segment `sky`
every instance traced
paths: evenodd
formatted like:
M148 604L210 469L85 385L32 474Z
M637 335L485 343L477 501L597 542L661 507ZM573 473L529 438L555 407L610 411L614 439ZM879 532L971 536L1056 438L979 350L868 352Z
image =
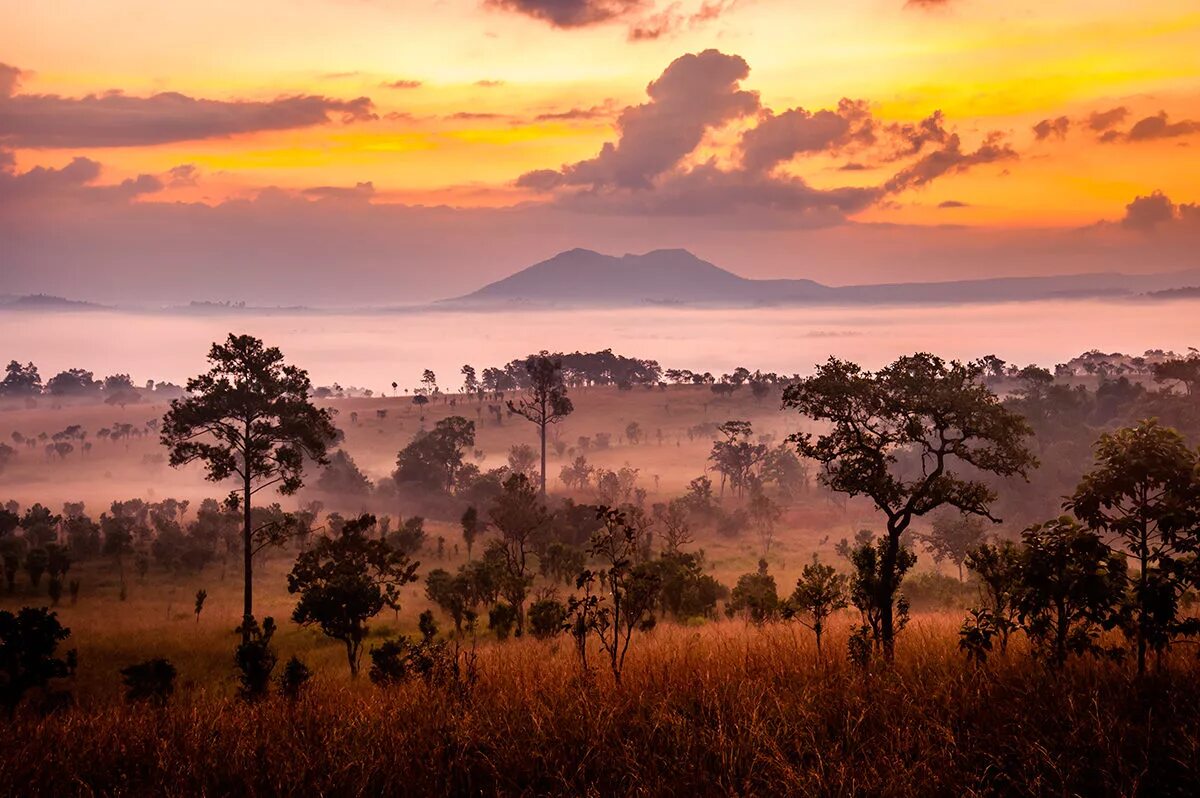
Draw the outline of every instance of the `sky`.
M555 0L175 0L82 0L48 3L0 2L0 293L44 292L109 302L158 303L203 299L310 305L404 304L460 294L573 246L614 253L680 246L747 277L806 277L837 284L1099 271L1150 272L1200 266L1200 8L1194 0L1050 0L1000 3L968 0Z

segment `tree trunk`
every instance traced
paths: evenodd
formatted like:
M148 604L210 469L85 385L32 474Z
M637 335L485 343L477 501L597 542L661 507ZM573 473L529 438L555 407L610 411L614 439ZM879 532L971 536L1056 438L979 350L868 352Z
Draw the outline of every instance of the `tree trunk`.
M242 637L243 643L248 643L250 639L250 626L253 619L252 556L253 552L251 502L251 481L249 473L249 463L245 462L245 467L243 507L244 587L244 606L242 630Z
M896 577L895 573L902 530L889 529L886 546L880 564L880 594L877 599L880 612L881 641L885 660L889 663L894 662L894 640L895 636L894 619L894 603L896 588Z
M540 425L540 455L541 461L540 484L540 490L542 498L545 499L546 495L546 464L547 460L546 453L546 423L543 421Z

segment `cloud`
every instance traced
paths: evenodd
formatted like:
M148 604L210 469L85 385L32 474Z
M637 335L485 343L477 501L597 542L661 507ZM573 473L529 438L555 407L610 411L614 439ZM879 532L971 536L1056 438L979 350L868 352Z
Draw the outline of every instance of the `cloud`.
M251 132L293 129L325 124L335 117L344 123L374 119L372 101L366 97L344 100L315 95L284 97L269 101L227 101L193 98L173 91L145 97L132 97L117 92L74 98L51 95L16 94L0 94L0 144L25 148L56 148L144 146L183 141L228 137Z
M390 81L379 84L384 88L400 90L409 90L419 88L423 86L423 82L419 80L403 79Z
M505 85L505 81L496 79L482 79L475 81L474 86L485 88L496 88Z
M156 193L164 188L163 179L146 173L115 184L100 185L96 183L102 172L99 162L83 157L77 157L61 168L37 166L23 172L16 171L15 159L0 152L0 204L15 204L34 205L45 200L62 206L73 201L123 203L143 195Z
M956 209L970 207L969 203L956 200L947 200L939 203L937 207L940 209Z
M551 195L556 204L576 210L603 214L663 215L738 214L753 208L773 214L772 223L787 225L835 224L892 194L922 186L944 175L962 172L979 165L1016 158L1017 154L998 133L989 134L975 150L965 149L958 135L947 129L940 111L916 123L883 125L874 119L866 101L843 99L834 110L795 108L778 113L761 108L758 95L741 87L750 70L741 57L709 50L677 58L647 89L649 102L625 108L617 118L617 140L605 143L596 157L554 169L536 169L519 177L515 187ZM776 168L802 155L865 154L876 166L851 161L837 171L864 170L903 160L907 163L889 180L875 186L817 188L801 177ZM730 159L695 162L696 152L708 133L745 120L753 122L740 135Z
M507 115L493 112L456 112L443 118L450 120L463 121L496 120L509 118Z
M585 120L610 117L614 114L613 102L609 100L602 104L593 106L587 108L575 107L563 111L545 112L535 116L535 121L562 121Z
M963 172L974 166L1018 158L1018 154L1005 142L999 133L990 133L976 151L964 152L958 134L950 134L945 144L939 149L929 153L899 172L884 185L889 194L923 186L944 175Z
M847 143L855 138L868 140L872 137L870 113L865 103L843 99L836 110L825 109L813 112L800 108L795 108L776 115L767 110L756 126L742 134L740 145L744 165L751 171L766 171L800 153L823 152Z
M698 54L687 54L674 60L658 78L646 87L650 102L626 108L617 119L618 141L605 144L597 157L566 166L561 171L563 184L599 188L645 189L650 187L654 178L673 168L699 145L706 131L735 119L753 114L760 107L757 93L740 89L739 82L749 75L749 66L742 58L721 53L715 50L707 50Z
M1045 119L1036 124L1033 128L1037 140L1041 141L1053 136L1059 139L1064 139L1069 130L1071 125L1071 120L1065 116L1061 116L1054 119Z
M1159 189L1146 196L1138 196L1125 207L1125 214L1120 221L1121 227L1145 233L1153 232L1161 228L1170 227L1179 227L1194 231L1200 231L1200 204L1176 204Z
M199 176L199 169L193 164L182 164L171 168L168 172L168 184L171 186L196 186Z
M1090 114L1087 119L1088 128L1096 132L1102 132L1122 123L1127 117L1129 113L1128 107L1120 106L1104 111L1097 111Z
M19 69L8 64L0 63L0 98L6 98L14 95L20 83L20 80L24 73Z
M1174 123L1170 122L1166 111L1160 111L1157 115L1146 117L1135 123L1128 132L1127 137L1130 141L1142 141L1183 136L1200 132L1200 122L1192 120L1182 120Z
M682 10L679 2L672 2L661 11L650 14L631 24L628 34L629 41L653 41L678 32L686 28L693 29L718 18L737 4L738 0L706 0L694 11L689 13Z
M646 5L645 0L487 0L486 5L521 14L544 21L555 27L562 28L577 28L605 22L625 16L632 12L641 10Z
M375 188L372 181L358 183L352 187L321 186L304 189L302 195L311 198L321 200L335 200L368 201L375 195Z

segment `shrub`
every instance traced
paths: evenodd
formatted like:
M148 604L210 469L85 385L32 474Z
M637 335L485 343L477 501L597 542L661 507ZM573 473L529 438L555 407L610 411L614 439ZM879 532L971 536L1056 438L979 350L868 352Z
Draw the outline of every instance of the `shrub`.
M155 658L123 668L120 672L126 689L126 700L132 703L143 701L164 707L173 693L177 672L175 666L164 658Z

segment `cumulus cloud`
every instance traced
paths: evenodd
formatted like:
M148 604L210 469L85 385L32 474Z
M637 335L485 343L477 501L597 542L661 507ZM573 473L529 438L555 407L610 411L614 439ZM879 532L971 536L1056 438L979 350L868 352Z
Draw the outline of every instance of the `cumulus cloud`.
M401 79L400 80L388 81L379 85L384 88L400 90L409 90L419 88L424 84L421 80Z
M1065 138L1071 126L1071 120L1065 116L1061 116L1053 119L1046 119L1039 122L1033 128L1036 137L1039 141L1044 140L1053 136L1059 139Z
M893 194L928 184L943 175L962 172L979 165L1017 158L1017 154L998 133L989 134L976 149L966 148L957 134L949 130L940 111L916 123L882 124L873 117L866 101L843 99L835 109L794 108L779 113L761 108L758 95L741 87L750 70L742 58L709 50L677 58L647 89L649 102L627 108L617 117L617 140L605 143L596 157L554 169L537 169L518 178L516 187L552 195L557 204L579 210L606 213L683 215L728 214L751 208L793 215L788 223L835 223ZM876 186L818 188L778 167L801 156L817 154L865 154L877 167L901 160L906 164L888 181ZM712 159L696 164L695 153L710 132L751 120L737 141L732 165ZM838 171L862 170L869 167L853 161Z
M570 185L640 189L650 188L653 179L674 167L698 146L707 130L756 112L760 106L757 93L740 89L739 83L749 75L749 67L743 58L707 50L698 54L688 54L674 60L659 77L648 85L649 102L626 108L617 119L618 141L605 144L597 157L566 166L561 171L563 183Z
M865 103L843 99L836 110L824 109L812 112L802 108L794 108L777 115L767 111L756 126L743 133L740 144L744 164L750 171L765 171L802 153L821 152L846 144L855 139L868 141L873 137L871 115Z
M1185 136L1200 132L1200 122L1186 119L1176 122L1170 122L1166 111L1161 111L1156 115L1146 117L1135 123L1130 129L1127 136L1130 141L1142 141Z
M173 91L140 98L115 92L78 98L15 93L17 77L0 78L0 88L11 83L9 90L0 93L0 141L9 146L28 148L118 147L155 145L172 142L227 137L243 133L301 128L324 124L336 117L344 123L374 119L372 100L366 97L344 100L315 95L284 97L268 101L228 101L194 98Z
M1200 204L1175 203L1159 189L1146 196L1138 196L1125 207L1125 213L1119 224L1125 228L1147 233L1166 227L1180 227L1195 231L1200 231Z

